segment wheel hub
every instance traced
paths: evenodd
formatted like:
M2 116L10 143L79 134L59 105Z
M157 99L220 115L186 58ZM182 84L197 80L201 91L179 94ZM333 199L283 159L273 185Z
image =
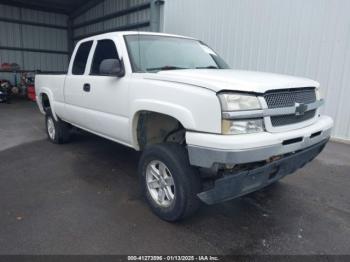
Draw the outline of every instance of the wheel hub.
M172 175L167 166L163 162L158 160L155 160L150 162L147 166L146 171L146 178L147 188L152 198L158 205L162 207L166 207L170 206L173 202L175 197L175 187Z
M51 117L48 117L47 122L47 127L48 133L51 139L54 140L55 136L55 128L53 120Z

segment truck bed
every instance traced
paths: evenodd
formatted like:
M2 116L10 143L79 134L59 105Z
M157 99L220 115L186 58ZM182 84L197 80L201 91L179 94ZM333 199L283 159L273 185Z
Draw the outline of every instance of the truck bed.
M60 102L64 102L64 83L66 78L66 74L37 74L35 78L35 90L38 97L41 93L45 93L55 98L51 101Z

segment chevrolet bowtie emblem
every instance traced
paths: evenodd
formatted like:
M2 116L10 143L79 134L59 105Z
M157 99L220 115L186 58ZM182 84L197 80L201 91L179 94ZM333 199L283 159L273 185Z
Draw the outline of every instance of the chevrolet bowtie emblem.
M306 104L300 103L295 103L295 115L305 115L303 114L307 111L307 107L308 107Z

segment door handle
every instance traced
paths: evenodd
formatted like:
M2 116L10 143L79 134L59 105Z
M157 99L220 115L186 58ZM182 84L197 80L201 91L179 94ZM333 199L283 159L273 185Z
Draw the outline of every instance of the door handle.
M89 85L91 84L85 83L83 87L83 90L86 92L90 92L91 86Z

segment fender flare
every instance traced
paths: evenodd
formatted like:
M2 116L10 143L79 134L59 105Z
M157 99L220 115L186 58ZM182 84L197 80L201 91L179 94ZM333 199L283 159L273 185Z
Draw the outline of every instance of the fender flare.
M131 135L130 137L132 142L133 147L137 150L139 150L139 147L137 139L137 127L139 114L144 111L152 112L157 113L163 114L172 117L181 123L184 128L191 130L195 129L195 121L191 112L186 108L177 104L161 101L149 99L139 99L132 104L130 113L131 117L131 121L129 127L129 131Z
M38 96L38 103L40 111L44 114L46 114L46 112L44 110L42 103L42 95L46 94L48 98L50 103L51 109L52 114L55 120L58 121L58 118L55 111L54 104L53 94L51 90L48 88L42 87Z

